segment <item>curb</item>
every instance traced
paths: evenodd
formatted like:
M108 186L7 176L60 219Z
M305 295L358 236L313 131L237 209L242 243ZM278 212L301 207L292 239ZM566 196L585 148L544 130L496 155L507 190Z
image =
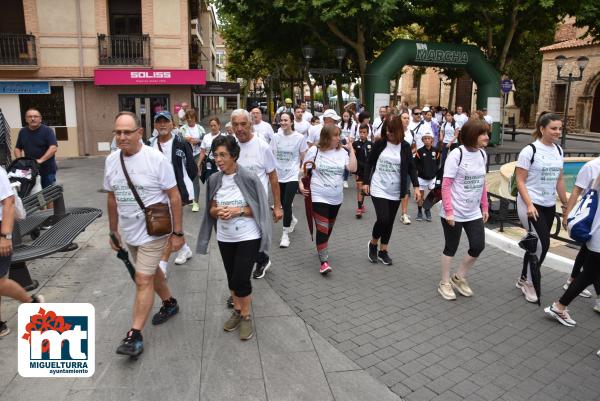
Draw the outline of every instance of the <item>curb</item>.
M523 258L524 252L518 245L517 241L511 239L495 231L485 228L485 242L508 253ZM574 261L565 257L548 252L544 261L543 265L550 268L563 273L570 274L571 272Z

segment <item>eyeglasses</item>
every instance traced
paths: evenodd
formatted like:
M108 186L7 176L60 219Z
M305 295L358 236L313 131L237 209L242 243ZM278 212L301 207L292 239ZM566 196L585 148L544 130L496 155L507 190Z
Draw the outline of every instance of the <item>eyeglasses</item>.
M420 115L423 113L419 112L414 112L411 114L416 115Z
M138 131L139 128L137 128L133 130L117 130L113 131L113 135L117 136L122 135L128 136L133 134Z

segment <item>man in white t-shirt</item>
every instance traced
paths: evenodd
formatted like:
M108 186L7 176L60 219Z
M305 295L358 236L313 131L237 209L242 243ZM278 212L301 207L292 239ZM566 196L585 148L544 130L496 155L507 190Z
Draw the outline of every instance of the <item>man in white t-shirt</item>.
M320 133L324 125L336 125L342 118L333 109L329 109L324 112L322 116L323 124L316 125L309 128L309 134L307 140L309 148L310 147L317 144L320 138Z
M313 114L309 111L308 110L306 106L306 102L301 102L300 105L301 108L303 113L302 116L305 121L310 124Z
M252 132L252 116L245 109L237 109L232 112L231 117L232 125L240 147L240 153L237 163L246 168L256 173L262 184L267 195L268 193L268 186L271 185L272 196L274 205L273 214L274 221L278 222L283 216L278 179L276 168L276 161L270 146ZM260 252L256 263L256 267L253 278L262 278L271 264L269 257L266 253Z
M462 106L457 106L456 110L456 114L454 116L455 124L456 128L461 129L464 124L468 121L468 117L464 112L463 114L463 110Z
M262 120L262 111L257 107L252 109L250 113L252 117L253 121L253 133L262 139L267 143L270 143L274 134L274 130L270 124Z
M379 115L374 120L372 125L373 129L373 138L377 138L381 136L381 131L383 124L383 122L387 114L387 112L388 106L381 106L378 111Z
M424 119L422 117L422 110L418 107L414 107L412 110L412 120L409 124L408 128L412 135L414 142L416 145L416 149L419 149L425 145L422 140L422 136L426 133L429 133L433 136L431 125L425 123Z
M295 110L294 115L294 131L295 131L303 135L306 139L308 135L308 131L311 125L303 117L303 113L302 109L299 105Z
M488 113L487 108L483 108L482 110L483 114L483 117L485 121L490 127L490 132L493 123L493 119Z
M168 244L173 251L178 251L185 243L182 222L182 203L173 169L162 153L140 143L143 130L136 115L129 112L119 112L115 120L114 131L120 149L109 155L105 163L104 188L108 193L108 216L110 235L109 245L116 251L127 245L135 267L136 292L132 326L117 349L117 353L136 357L143 352L143 340L141 332L152 308L155 291L162 300L162 308L153 316L152 323L156 325L163 323L179 311L178 303L172 296L164 275L159 267L159 262L164 249ZM122 162L127 170L131 183L144 206L160 203L169 203L173 230L172 234L153 236L148 234L144 212L136 199L123 170Z

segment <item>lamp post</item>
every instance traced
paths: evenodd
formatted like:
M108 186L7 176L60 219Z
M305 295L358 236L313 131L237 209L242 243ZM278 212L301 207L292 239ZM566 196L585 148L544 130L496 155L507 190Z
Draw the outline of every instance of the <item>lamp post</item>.
M447 77L445 74L441 73L438 74L438 75L440 82L439 90L438 103L438 108L441 104L441 99L443 84Z
M310 103L310 109L312 114L314 114L314 88L310 80L310 62L314 56L315 50L312 46L307 45L302 47L302 52L303 56L306 61L306 68L307 82L309 87Z
M327 91L326 80L327 76L341 73L341 66L347 50L341 46L334 49L335 55L338 62L339 68L310 68L310 62L314 56L315 50L311 45L304 45L302 49L303 56L306 61L307 71L322 76L322 83L323 101L324 105L329 105ZM313 95L311 92L311 111L314 111L314 102Z
M560 55L555 58L557 73L557 80L567 82L567 90L564 108L564 113L563 132L561 138L561 146L564 147L565 145L568 128L567 129L568 119L568 111L570 94L571 84L574 81L582 81L583 72L589 60L586 56L580 56L576 61L577 66L579 69L579 76L575 77L573 75L572 68L569 72L568 75L564 76L561 75L561 71L565 64L567 59L564 55Z

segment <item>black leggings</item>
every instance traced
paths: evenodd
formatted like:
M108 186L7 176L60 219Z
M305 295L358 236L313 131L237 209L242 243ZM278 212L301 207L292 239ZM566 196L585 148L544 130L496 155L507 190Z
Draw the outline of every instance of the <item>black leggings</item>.
M576 279L579 275L589 252L588 248L587 248L586 244L583 244L580 249L575 259L571 275L572 279ZM596 294L600 296L600 280L596 280L591 284L593 284Z
M527 215L527 208L519 195L517 201L517 211L522 227L529 231L529 222L538 237L538 243L536 255L538 257L539 265L541 266L549 249L550 243L550 233L555 216L555 206L551 206L547 207L534 204L539 216L537 220L529 219ZM529 264L523 264L522 275L523 278L527 277L527 271Z
M393 228L395 218L400 205L401 200L390 200L373 196L371 196L377 218L372 230L372 238L377 239L381 239L381 245L387 245L389 242Z
M246 297L252 293L252 289L250 277L259 252L261 239L252 240L237 242L224 242L218 241L219 248L227 276L228 284L229 289L238 297Z
M582 271L577 277L569 286L559 301L562 304L566 306L588 286L593 283L597 283L600 279L600 253L589 250L587 252Z
M324 203L315 202L313 204L313 214L316 230L316 242L319 258L321 263L328 261L328 241L333 229L337 215L341 205L332 205Z
M299 186L298 181L292 181L284 183L279 182L281 201L282 203L284 216L283 217L283 227L290 227L292 219L292 204L295 196L297 192Z
M483 220L482 218L464 222L455 222L454 226L450 226L444 218L441 218L445 240L445 244L443 254L452 257L455 255L459 244L463 228L469 241L469 247L468 254L472 257L477 258L485 248L485 234Z

